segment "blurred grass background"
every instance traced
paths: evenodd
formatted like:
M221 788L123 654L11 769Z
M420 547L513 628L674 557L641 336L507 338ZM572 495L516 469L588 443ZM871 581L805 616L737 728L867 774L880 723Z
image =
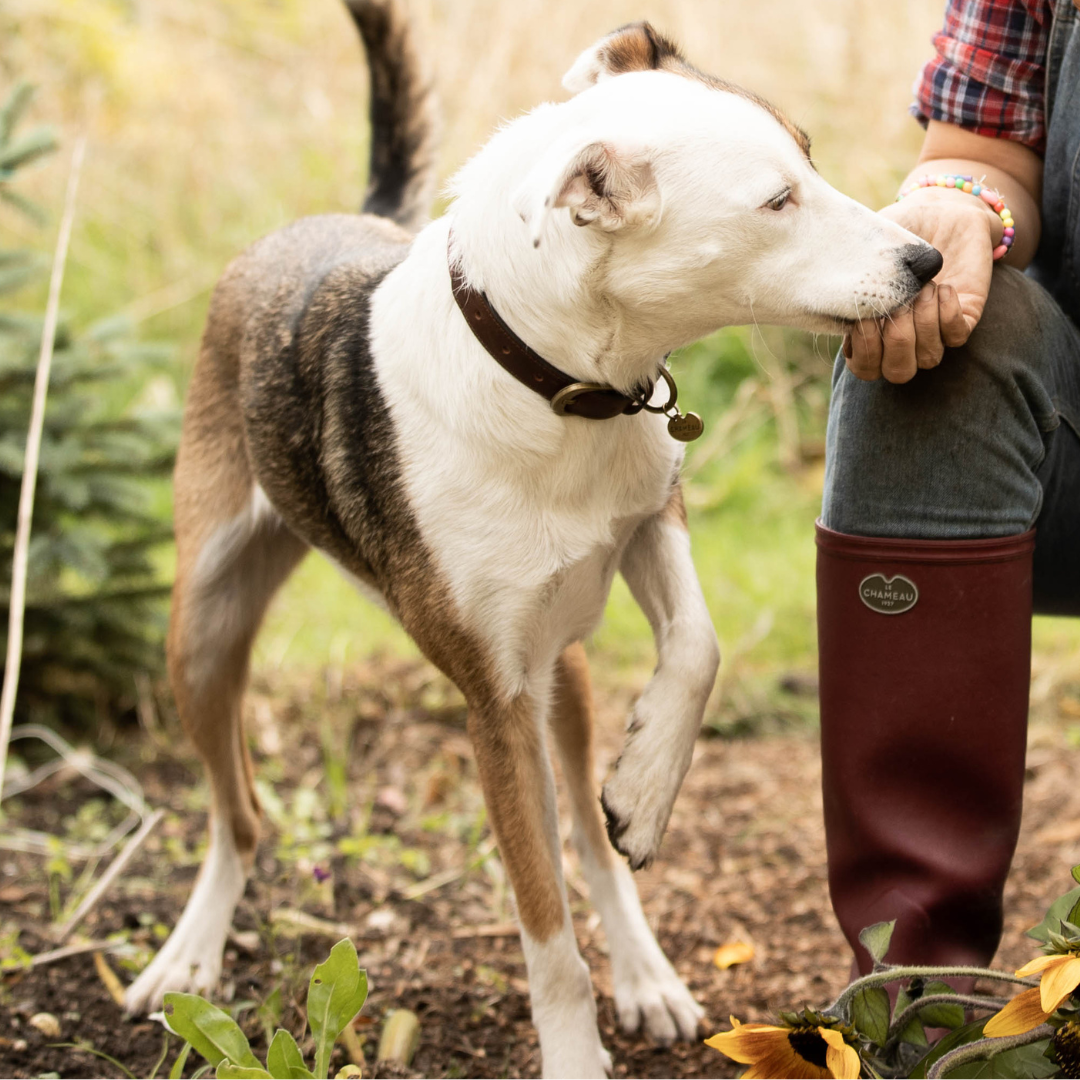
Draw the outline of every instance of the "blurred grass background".
M0 9L0 95L21 78L40 87L30 120L56 125L66 149L98 98L63 303L74 324L120 309L147 339L176 343L172 376L147 388L162 404L180 399L193 364L211 287L229 259L255 238L303 214L358 206L366 175L366 72L352 24L337 0L5 0ZM447 178L501 121L543 100L563 97L559 79L581 49L614 27L644 17L677 39L696 65L753 88L778 104L811 133L817 167L834 185L874 207L888 201L913 160L922 134L906 113L910 86L941 18L942 0L761 0L753 5L706 4L690 0L414 0L412 6L435 71L445 121L440 173ZM735 733L783 718L802 724L814 716L813 523L820 495L824 424L833 342L770 330L727 330L673 358L683 402L706 418L706 436L689 451L687 474L695 557L720 637L725 659L710 718L719 729ZM313 556L276 600L257 647L256 671L289 673L344 665L375 650L410 653L413 646L387 617L347 589L327 563ZM600 682L643 681L654 663L648 627L620 582L591 649ZM1080 631L1069 621L1038 620L1035 702L1080 713L1080 698L1069 688L1080 682ZM58 209L69 156L63 151L32 174L28 195ZM0 228L22 245L49 249L55 224L42 231L0 208Z

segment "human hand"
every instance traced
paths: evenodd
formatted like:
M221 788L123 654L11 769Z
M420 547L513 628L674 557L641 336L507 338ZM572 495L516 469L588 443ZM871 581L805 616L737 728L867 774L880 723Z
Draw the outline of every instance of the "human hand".
M880 377L897 384L909 381L919 368L933 368L941 361L944 348L964 345L982 315L990 285L994 247L1000 243L1004 224L983 200L943 188L929 187L915 192L880 212L933 245L943 255L943 266L936 278L925 286L910 306L888 317L863 320L844 340L843 349L848 369L859 379L874 380Z

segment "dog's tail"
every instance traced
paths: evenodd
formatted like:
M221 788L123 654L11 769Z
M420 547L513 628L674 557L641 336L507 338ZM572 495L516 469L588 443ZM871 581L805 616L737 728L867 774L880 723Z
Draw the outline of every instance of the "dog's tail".
M365 46L370 74L370 108L371 138L369 182L362 211L388 217L409 230L416 230L427 221L434 192L438 136L437 103L432 83L424 69L403 0L344 0Z

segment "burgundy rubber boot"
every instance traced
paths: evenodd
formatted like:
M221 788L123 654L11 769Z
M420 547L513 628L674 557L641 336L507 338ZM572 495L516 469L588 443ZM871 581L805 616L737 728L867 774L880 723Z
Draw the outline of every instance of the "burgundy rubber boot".
M996 951L1002 928L1002 895L1020 826L1029 687L1034 531L1000 540L914 541L848 536L817 526L817 573L823 787L830 890L835 911L863 974L872 968L872 960L857 938L864 926L897 919L887 960L891 963L988 965Z

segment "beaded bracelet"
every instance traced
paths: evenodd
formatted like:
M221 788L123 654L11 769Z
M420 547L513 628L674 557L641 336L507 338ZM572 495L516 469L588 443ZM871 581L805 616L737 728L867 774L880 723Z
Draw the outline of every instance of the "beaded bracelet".
M981 198L995 211L1002 220L1005 227L1002 243L993 249L993 260L998 260L1006 256L1014 241L1015 229L1012 214L999 193L985 187L971 176L948 174L940 174L936 176L926 175L906 188L901 190L896 199L897 202L920 188L935 187L954 188Z

